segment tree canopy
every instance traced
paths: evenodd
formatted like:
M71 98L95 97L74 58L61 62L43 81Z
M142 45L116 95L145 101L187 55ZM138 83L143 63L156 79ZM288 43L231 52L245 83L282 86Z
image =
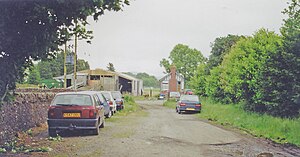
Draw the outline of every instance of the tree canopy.
M59 50L59 46L69 39L72 34L76 34L81 38L91 39L91 31L84 30L84 26L88 24L87 19L88 16L93 16L95 20L107 10L110 11L117 11L121 10L123 6L129 4L129 0L86 0L82 1L78 0L62 0L40 1L30 0L28 1L0 1L0 8L0 73L5 74L4 76L0 78L0 96L2 101L8 90L15 88L15 82L19 79L23 78L25 69L32 65L32 60L38 60L47 58L54 55Z
M110 71L115 72L115 68L113 64L114 63L109 63L107 66L107 70Z
M176 45L170 53L168 59L163 58L160 62L160 66L164 67L167 73L168 72L170 71L170 65L175 65L178 72L182 74L187 82L192 78L195 72L198 65L205 62L207 60L206 59L202 54L201 52L196 49L192 49L187 46L188 45L186 45L180 44Z

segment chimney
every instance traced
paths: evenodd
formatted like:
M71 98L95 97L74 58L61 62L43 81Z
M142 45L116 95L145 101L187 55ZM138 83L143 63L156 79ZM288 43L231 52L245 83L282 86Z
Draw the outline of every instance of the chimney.
M176 73L176 69L175 65L171 65L170 69L170 73L171 77L169 81L169 92L176 92L177 90L177 86Z

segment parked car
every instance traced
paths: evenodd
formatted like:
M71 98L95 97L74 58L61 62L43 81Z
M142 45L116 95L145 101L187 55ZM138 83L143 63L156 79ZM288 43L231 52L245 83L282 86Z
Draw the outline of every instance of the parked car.
M173 98L174 99L179 100L180 96L180 93L178 92L170 92L169 94L169 98Z
M181 113L184 111L185 112L196 112L200 113L201 111L201 102L199 101L199 97L196 95L182 95L177 103L176 108L176 112L180 114Z
M106 118L110 118L113 114L113 111L111 111L110 107L106 100L106 99L102 93L98 91L95 91L95 92L97 95L100 101L100 102L104 107L104 114Z
M186 89L185 94L186 95L193 95L193 91L190 89Z
M106 100L106 99L103 94L99 91L87 91L85 92L92 93L93 93L97 95L99 99L100 103L104 108L104 114L106 118L110 118L113 114L113 113L110 109L110 107L107 101ZM83 94L85 91L82 91Z
M158 99L159 100L164 100L165 98L165 94L161 93L160 92Z
M48 110L48 121L47 119L48 126L48 130L49 136L56 136L59 131L66 130L91 130L93 134L98 135L99 133L99 128L103 128L105 123L104 108L101 104L96 94L92 92L65 92L63 93L58 93L54 98Z
M117 109L117 106L115 101L113 97L111 92L109 91L100 91L100 93L102 93L110 107L110 109L112 112L112 114L116 113Z
M111 93L115 101L117 106L117 110L121 110L124 109L124 98L120 91L111 91Z

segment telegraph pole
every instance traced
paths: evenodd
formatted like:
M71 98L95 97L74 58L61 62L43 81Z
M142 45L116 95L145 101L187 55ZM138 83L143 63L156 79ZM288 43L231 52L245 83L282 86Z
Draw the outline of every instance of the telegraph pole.
M66 84L66 74L67 72L66 63L67 49L67 40L65 43L64 57L64 86L65 90L67 85Z
M74 58L74 88L76 91L76 78L77 80L76 71L77 57L77 37L78 39L77 35L77 31L76 33L77 29L77 22L75 22L75 43Z

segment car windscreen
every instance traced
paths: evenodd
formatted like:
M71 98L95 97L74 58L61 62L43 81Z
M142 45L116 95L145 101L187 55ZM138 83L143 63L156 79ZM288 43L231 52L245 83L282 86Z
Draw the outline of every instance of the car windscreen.
M112 92L112 95L114 99L122 99L122 95L118 92Z
M199 102L199 100L198 96L192 95L184 95L182 96L181 96L180 100L183 101L195 101Z
M64 94L62 95L57 95L53 101L52 105L56 105L67 106L72 105L85 106L89 106L93 105L91 97L89 95L79 94Z

